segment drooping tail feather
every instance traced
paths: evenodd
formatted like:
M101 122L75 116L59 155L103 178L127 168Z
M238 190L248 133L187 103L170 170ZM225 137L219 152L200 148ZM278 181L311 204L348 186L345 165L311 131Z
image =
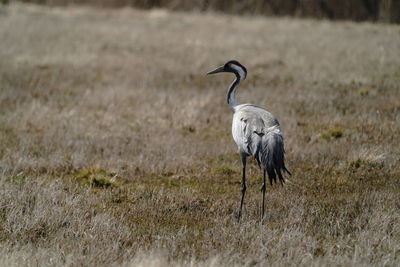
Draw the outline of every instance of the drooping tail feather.
M256 153L255 157L257 161L267 172L271 186L274 181L276 184L276 177L278 176L279 180L283 186L285 179L282 173L284 170L287 174L291 175L290 171L285 167L284 158L284 147L283 138L281 134L276 132L271 131L262 136L260 146Z

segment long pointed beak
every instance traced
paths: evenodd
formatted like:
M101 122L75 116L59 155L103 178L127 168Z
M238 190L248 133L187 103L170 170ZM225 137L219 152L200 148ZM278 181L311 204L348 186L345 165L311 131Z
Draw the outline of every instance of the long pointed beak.
M211 74L220 73L218 72L223 72L224 70L224 66L220 66L222 67L218 67L218 68L207 73L207 75Z

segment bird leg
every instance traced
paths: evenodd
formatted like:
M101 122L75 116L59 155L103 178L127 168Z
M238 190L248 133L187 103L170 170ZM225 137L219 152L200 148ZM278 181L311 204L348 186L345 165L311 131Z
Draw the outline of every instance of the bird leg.
M261 222L263 221L264 217L265 198L266 186L266 171L267 170L263 169L263 180L261 188L262 196L261 213Z
M244 198L246 190L246 179L245 175L246 171L246 156L241 156L242 161L243 165L242 174L242 185L241 189L242 195L241 199L240 208L238 216L238 221L239 221L241 217L243 204L244 202Z

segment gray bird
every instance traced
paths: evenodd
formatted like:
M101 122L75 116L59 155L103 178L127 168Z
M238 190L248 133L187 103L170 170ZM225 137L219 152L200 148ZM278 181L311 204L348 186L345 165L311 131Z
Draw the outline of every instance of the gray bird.
M262 201L260 209L261 217L262 221L264 217L265 196L266 186L266 172L268 175L270 184L276 183L277 175L282 185L285 181L282 171L292 175L285 166L284 159L284 145L283 138L279 123L275 117L269 112L262 108L252 104L238 104L236 100L236 90L240 82L245 79L247 75L247 69L236 60L232 60L214 70L206 74L213 74L223 72L229 72L235 74L236 78L230 86L227 95L227 102L233 112L232 133L233 138L238 147L239 152L243 166L242 173L242 186L241 190L242 194L238 216L238 220L240 219L246 190L246 162L248 156L253 156L263 171L263 177L261 189L262 195Z

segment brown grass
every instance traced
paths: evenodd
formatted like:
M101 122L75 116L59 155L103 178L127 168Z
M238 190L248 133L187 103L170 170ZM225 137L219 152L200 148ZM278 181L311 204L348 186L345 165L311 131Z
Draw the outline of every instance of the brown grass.
M83 8L52 8L13 4L0 11L0 261L4 265L60 265L187 266L276 265L399 266L400 260L399 194L400 190L399 143L400 125L400 34L398 26L344 23L308 20L249 18L208 14L169 13L163 10L141 11L126 9L112 11ZM286 186L267 188L267 217L265 225L259 225L260 172L254 163L249 167L249 192L246 196L244 219L238 224L234 219L240 196L240 163L230 133L231 114L225 103L226 89L232 76L205 77L206 72L232 57L247 65L250 74L239 90L239 99L266 107L278 117L285 132L288 166L293 174Z

